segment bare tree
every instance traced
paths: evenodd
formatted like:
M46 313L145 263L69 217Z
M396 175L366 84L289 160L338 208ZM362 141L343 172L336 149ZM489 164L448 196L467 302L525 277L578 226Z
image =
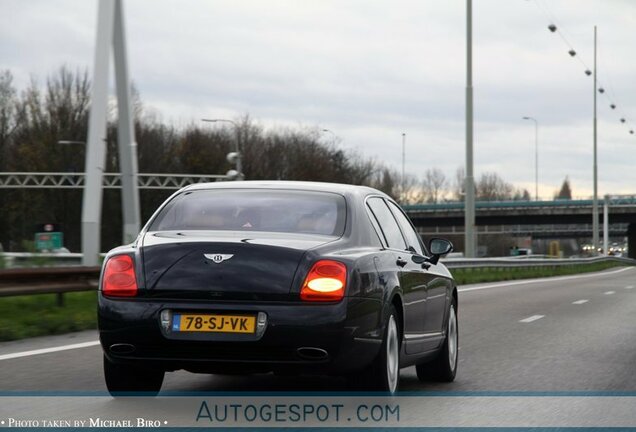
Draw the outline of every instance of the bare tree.
M372 181L370 186L375 188L387 194L395 199L398 198L399 191L400 187L397 172L393 171L387 167L383 167L377 172L374 180Z
M7 171L9 148L11 144L11 137L17 125L16 110L16 91L13 85L13 77L9 70L0 72L0 171ZM10 219L12 207L10 192L0 194L0 226L6 227L0 231L0 251L3 244L7 246L11 237Z
M513 200L518 201L529 201L532 199L528 190L524 188L525 189L516 189L514 193Z
M404 179L403 184L399 187L403 188L400 195L400 200L402 204L416 204L425 202L427 196L426 191L423 187L422 183L417 177L413 175L407 174Z
M9 138L0 158L6 171L75 171L82 168L83 162L84 146L58 146L58 140L85 140L86 136L90 98L90 85L87 74L62 67L49 76L44 86L40 86L35 79L16 97L9 128ZM32 221L46 221L62 223L66 244L76 246L79 242L80 209L81 190L30 190L27 198L22 191L7 191L5 203L0 203L5 215L2 225L7 227L7 233L2 235L2 241L10 247L19 247L23 239L32 238ZM7 83L7 74L2 76Z
M370 186L373 180L374 173L378 171L380 165L373 159L368 159L364 157L357 151L351 151L346 155L348 156L351 179L352 184Z
M444 173L440 168L430 168L426 170L423 182L424 189L427 193L427 202L434 203L438 203L443 195L448 182Z
M504 180L495 172L488 172L481 175L477 183L477 199L486 201L503 200L509 200L513 198L514 187L509 183Z
M464 201L465 195L465 190L464 192L465 184L465 171L463 167L458 167L455 173L452 186L452 194L454 199L458 201Z
M16 91L13 85L13 76L9 70L0 71L0 170L4 170L4 166L6 159L6 149L10 137L14 131L17 125L16 114Z

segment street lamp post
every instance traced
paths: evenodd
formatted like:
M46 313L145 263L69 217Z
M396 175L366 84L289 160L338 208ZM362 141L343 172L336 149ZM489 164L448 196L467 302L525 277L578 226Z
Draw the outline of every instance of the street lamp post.
M239 126L235 121L227 119L204 119L206 118L200 120L204 122L214 123L223 122L232 124L235 129L236 135L236 145L235 149L236 153L236 163L237 179L243 179L242 160L242 156L240 146L240 130Z
M473 97L472 74L472 0L467 0L467 11L466 34L467 39L466 84L466 161L465 194L465 257L470 258L475 257L476 248L475 247L475 195L473 165Z
M592 220L593 224L593 238L594 254L598 253L599 245L599 225L598 202L598 187L597 164L597 29L594 25L594 51L593 92L593 156L593 216Z
M405 197L405 150L406 134L402 132L402 161L401 182L401 201L404 201Z
M603 254L607 256L609 249L609 208L610 196L606 194L604 198L603 225Z
M526 116L522 118L525 120L530 120L534 122L535 126L535 200L537 201L539 200L538 187L538 121L532 117Z

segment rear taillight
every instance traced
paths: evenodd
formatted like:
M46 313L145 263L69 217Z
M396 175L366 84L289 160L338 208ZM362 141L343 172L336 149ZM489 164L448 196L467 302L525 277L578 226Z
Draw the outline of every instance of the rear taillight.
M120 297L132 297L137 295L137 285L133 259L127 255L119 255L109 258L105 266L102 284L102 291L105 296Z
M326 260L322 260L315 263L309 272L301 289L300 298L306 301L338 301L343 298L346 284L347 269L344 264L336 261Z

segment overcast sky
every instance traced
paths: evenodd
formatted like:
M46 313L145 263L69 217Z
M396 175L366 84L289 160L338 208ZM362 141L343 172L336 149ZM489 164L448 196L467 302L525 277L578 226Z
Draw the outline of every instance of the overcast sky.
M332 129L342 147L354 149L401 169L401 133L407 133L407 172L420 175L429 167L440 167L450 178L465 161L465 0L336 0L332 1L162 0L124 0L128 38L130 71L146 106L161 114L162 120L181 125L206 117L235 118L247 113L265 128L291 125ZM599 55L599 80L607 92L599 97L599 193L636 193L636 136L628 133L636 125L636 0L474 0L475 174L494 170L507 180L534 193L534 125L520 118L531 115L539 120L539 194L549 198L569 175L575 197L592 194L592 79L578 59L591 66L593 62L593 25L598 25ZM20 89L34 76L42 80L61 65L92 70L98 0L0 0L0 68L10 68ZM566 43L546 27L554 21L577 51L577 58L569 57ZM610 98L619 108L610 110ZM628 125L619 123L622 116L627 117Z

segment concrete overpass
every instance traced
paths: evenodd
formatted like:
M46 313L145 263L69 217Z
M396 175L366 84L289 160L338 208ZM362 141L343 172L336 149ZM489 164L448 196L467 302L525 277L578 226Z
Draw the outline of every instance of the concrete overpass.
M592 199L585 200L519 201L481 201L476 203L476 224L478 233L497 233L515 235L532 235L536 238L576 238L592 236ZM437 233L444 235L463 232L464 218L464 202L447 202L438 204L405 205L404 209L420 232L425 233ZM627 236L628 240L630 257L636 257L636 196L613 196L608 198L610 236ZM603 220L602 205L600 219L602 227Z

